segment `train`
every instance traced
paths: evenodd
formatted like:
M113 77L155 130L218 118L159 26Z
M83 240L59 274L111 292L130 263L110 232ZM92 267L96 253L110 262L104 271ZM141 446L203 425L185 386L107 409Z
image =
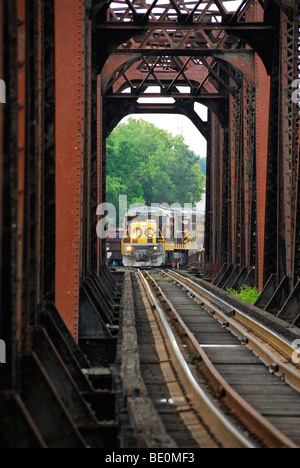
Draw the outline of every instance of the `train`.
M160 206L144 206L131 209L125 214L121 246L122 264L127 267L135 267L139 268L148 267L159 267L163 265L184 265L188 263L188 259L190 255L194 255L198 252L203 252L204 246L205 213L195 209L167 208Z

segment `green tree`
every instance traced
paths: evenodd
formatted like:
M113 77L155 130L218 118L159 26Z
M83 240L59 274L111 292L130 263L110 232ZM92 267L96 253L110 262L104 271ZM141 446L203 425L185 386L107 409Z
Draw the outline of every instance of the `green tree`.
M107 143L107 201L118 207L118 198L120 194L127 194L129 204L140 202L149 205L153 203L180 203L183 207L185 203L196 203L201 200L205 178L199 167L199 156L189 149L182 136L174 136L166 131L158 128L154 125L143 120L129 119L128 123L119 125L110 136Z
M204 175L206 178L206 171L207 163L207 159L205 158L201 158L198 163L201 171Z

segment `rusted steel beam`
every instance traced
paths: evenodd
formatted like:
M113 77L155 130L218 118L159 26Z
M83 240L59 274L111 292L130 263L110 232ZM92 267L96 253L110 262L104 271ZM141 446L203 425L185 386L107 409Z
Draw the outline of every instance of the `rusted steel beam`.
M210 49L190 48L186 49L166 48L164 49L117 49L113 52L115 56L122 55L131 56L151 56L149 57L158 56L163 56L167 55L172 56L185 56L206 57L223 55L225 59L227 55L235 54L238 58L238 56L243 55L247 57L249 55L253 55L253 51L249 49L243 49L225 50L220 48Z
M36 95L36 100L35 121L37 122L36 129L35 152L36 150L36 172L37 176L36 187L36 196L39 201L36 216L36 292L35 290L37 304L42 304L44 292L44 274L43 270L44 254L44 237L43 233L44 225L44 214L42 209L42 205L44 188L44 129L45 122L44 117L44 52L43 48L44 42L44 6L42 0L37 0L36 5L36 78L36 85L35 89Z
M300 151L299 147L300 143L300 128L299 126L298 143L298 150L297 173L297 177L295 187L296 192L295 211L295 219L294 240L294 261L293 282L294 286L300 278Z
M97 184L97 205L104 203L106 199L106 173L105 166L106 162L105 159L106 143L104 135L104 107L103 98L101 90L102 89L101 82L101 77L102 76L98 75L97 86L97 181L95 181ZM105 259L104 239L97 237L97 272L99 275L100 269L100 265ZM100 221L99 217L96 221Z
M244 84L243 89L243 106L244 120L243 131L244 153L243 175L244 181L244 231L245 229L244 238L244 260L243 265L249 267L251 263L250 254L251 248L251 244L254 240L252 237L252 189L253 169L254 155L252 142L253 134L253 129L251 123L250 115L253 108L252 105L252 90Z
M282 90L282 159L284 175L284 214L286 246L286 271L291 280L291 289L293 286L294 277L295 249L295 235L294 233L296 225L295 215L296 213L295 208L297 201L297 169L299 153L299 142L298 138L299 118L299 110L292 100L293 82L299 75L299 61L298 57L299 33L299 10L293 21L287 17L283 17L282 32Z
M266 196L267 190L267 166L269 122L270 100L270 79L260 58L256 55L255 61L256 73L256 96L255 100L256 118L256 181L257 203L257 256L258 278L258 285L261 291L264 285L264 273L265 233Z
M26 147L26 57L26 0L17 0L17 15L18 19L17 38L17 86L18 112L17 123L18 133L17 148L18 152L17 167L17 229L16 262L16 309L15 324L16 328L15 341L18 345L18 353L20 349L22 340L23 291L23 283L24 279L23 275L24 259L24 220L25 198L25 181Z
M229 139L228 128L221 130L221 151L220 158L221 156L222 178L223 181L221 186L222 190L221 195L222 199L221 204L220 225L222 234L220 244L220 252L224 252L221 258L222 261L228 261L229 251L229 240L230 236L229 223L229 203L230 181L230 164L229 143Z
M236 264L236 251L235 247L236 241L236 189L235 191L236 183L235 184L236 176L236 171L235 142L235 131L234 133L235 126L234 122L235 112L235 104L234 99L231 95L229 98L229 111L228 109L229 122L228 126L229 130L229 145L230 167L230 190L228 195L229 197L229 232L228 261L233 264Z
M290 23L286 15L282 14L281 27L281 55L280 59L281 63L280 74L281 88L280 92L281 108L282 115L280 121L281 125L280 132L279 150L280 166L279 172L280 174L279 211L280 236L284 239L285 245L285 258L282 263L283 269L279 274L280 278L285 275L290 276L292 269L292 207L293 203L292 198L292 180L293 164L292 160L293 152L291 137L290 133L292 129L293 121L291 114L293 106L291 95L291 83L293 79L293 69L292 72L292 79L290 83L289 70L292 51L289 39L289 33ZM277 255L280 256L279 250Z
M133 32L141 31L142 34L145 30L158 29L162 29L179 30L183 29L190 30L194 30L196 25L197 28L212 31L217 31L224 30L232 32L239 31L247 30L256 31L269 31L273 29L273 25L267 25L264 23L240 23L234 26L230 26L224 23L217 23L199 22L192 24L181 24L178 22L171 22L158 21L154 22L150 22L145 26L141 25L141 26L131 23L118 22L104 23L98 23L97 27L100 29L113 31L120 30L128 30Z
M297 9L297 1L293 0L274 0L286 14L292 16L294 11L296 7Z
M192 98L201 99L203 98L208 99L219 100L224 99L225 95L224 94L216 93L204 93L195 95L191 94L186 94L177 92L177 93L170 94L150 93L143 93L138 95L139 98L150 98L167 97L171 97L175 99L187 99L187 100ZM122 93L118 94L112 94L107 95L108 98L113 99L124 99L124 95L125 94ZM137 96L136 96L129 94L125 96L128 99L137 99Z
M222 148L220 144L222 140L222 129L218 119L215 115L212 115L211 126L211 143L212 141L211 152L212 163L211 170L212 170L211 175L212 184L211 189L212 215L212 222L211 227L212 231L211 236L211 255L212 263L218 265L222 263L223 252L221 252L221 238L222 234L221 230L222 214L222 186L223 182L222 177Z
M279 233L278 216L278 181L279 177L278 162L279 155L278 150L280 107L279 91L280 83L280 13L279 9L275 7L273 20L276 25L274 33L272 61L273 63L270 87L270 102L269 125L269 136L267 166L267 188L266 203L265 226L264 271L264 284L268 281L269 277L274 273L279 274L278 247ZM284 246L281 245L281 255L283 255Z
M232 216L233 236L233 240L232 247L234 264L241 264L241 252L240 248L241 236L241 183L240 179L241 173L241 144L243 143L241 139L241 125L242 119L241 112L242 114L241 99L241 89L236 88L233 104L234 105L231 126L231 130L233 134L232 160L231 189L232 189L231 193L233 208Z
M103 93L109 92L115 94L119 94L127 88L132 88L135 96L139 94L137 90L144 89L148 86L157 86L161 82L161 86L166 88L175 80L175 84L183 86L184 85L188 86L197 90L203 87L207 93L218 90L214 86L209 87L206 83L209 73L205 65L196 63L196 58L190 62L184 73L178 73L181 65L181 57L176 63L174 59L173 66L166 66L161 62L157 60L157 67L153 67L147 62L145 57L136 57L130 61L127 56L119 56L112 56L107 62L104 67L101 75L102 79L102 87ZM166 53L161 60L170 61L170 58ZM151 73L148 72L152 68Z
M81 219L81 197L84 142L84 95L85 75L84 71L85 31L85 6L83 0L55 0L55 56L56 78L55 94L56 110L56 131L55 135L56 149L56 257L55 302L57 307L76 340L78 336L78 320L79 304L81 241L82 232Z
M84 185L85 189L83 195L84 199L83 206L83 213L84 231L82 255L82 272L84 277L92 270L91 263L92 250L91 239L92 222L91 218L92 214L91 207L91 171L92 137L92 110L93 106L92 83L92 20L87 18L86 45L86 69L87 73L86 94L86 120L85 143L85 154L84 177Z

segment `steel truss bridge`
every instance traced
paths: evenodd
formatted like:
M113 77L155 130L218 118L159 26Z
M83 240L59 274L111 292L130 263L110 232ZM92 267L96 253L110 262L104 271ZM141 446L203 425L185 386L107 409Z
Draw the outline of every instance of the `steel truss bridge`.
M27 442L43 445L32 416L42 407L45 389L39 382L39 374L55 375L54 368L45 366L43 358L50 353L47 338L52 329L54 344L62 330L87 350L101 337L104 350L114 338L111 327L99 337L85 328L85 316L92 307L94 287L111 291L112 286L105 268L105 243L96 236L96 207L106 199L106 139L123 117L133 113L173 113L187 116L208 141L206 219L206 273L211 279L220 274L233 279L247 279L265 293L264 306L273 298L273 313L293 325L300 325L300 207L299 106L295 98L300 74L300 34L299 30L300 4L299 0L115 0L0 0L0 78L6 85L6 103L0 103L0 238L1 258L0 281L0 338L6 341L7 363L1 366L0 397L2 410L11 408L0 423L0 432L10 428L10 420L18 421L20 431L30 428ZM208 107L208 118L205 122L197 112L195 103ZM146 103L148 98L164 98L163 104ZM27 388L29 380L37 393L30 396ZM84 382L76 383L86 390Z

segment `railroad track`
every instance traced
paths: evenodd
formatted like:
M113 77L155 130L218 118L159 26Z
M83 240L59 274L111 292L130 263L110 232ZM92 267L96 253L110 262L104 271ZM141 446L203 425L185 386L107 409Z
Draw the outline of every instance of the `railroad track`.
M217 401L223 403L236 420L242 424L250 434L255 435L259 444L264 444L269 447L295 447L300 445L300 405L299 384L299 369L290 361L295 350L289 342L242 312L213 293L205 289L190 279L172 271L148 274L148 278L163 304L169 320L173 325L180 337L184 336L192 361L197 362L198 375L205 375L212 392ZM290 382L295 388L288 386L286 381Z
M293 340L299 340L300 335L289 329L289 340L285 337L288 329L287 325L276 319L268 317L268 327L260 319L266 320L263 312L257 310L258 315L255 318L251 316L252 311L250 306L243 304L244 311L241 310L241 302L233 298L225 298L227 294L222 291L222 298L216 287L212 287L213 291L206 288L210 285L203 281L199 284L192 279L189 274L183 275L177 272L169 271L167 275L192 298L199 303L218 320L221 325L229 330L257 354L262 361L269 367L270 371L275 372L286 382L300 392L300 365L297 361L297 354L293 345Z
M142 313L144 317L139 322L149 329L140 333L138 341L144 353L139 353L141 378L144 379L145 391L162 426L168 427L163 418L172 416L178 419L175 434L166 429L169 438L169 446L191 446L191 440L199 447L284 447L295 448L300 445L300 396L297 390L299 382L299 369L290 363L293 349L287 341L218 298L189 279L176 272L157 271L133 273L134 293L138 315ZM142 362L149 350L143 341L144 334L149 339L151 333L152 339L150 349L155 347L159 365L154 368L160 371L159 380L166 382L163 394L169 396L165 399L156 387L155 398L147 389L156 377L152 370L149 374L150 363L146 361L144 375ZM168 412L162 403L163 399L168 403ZM292 384L293 389L283 380L283 376ZM191 439L184 439L188 433Z

